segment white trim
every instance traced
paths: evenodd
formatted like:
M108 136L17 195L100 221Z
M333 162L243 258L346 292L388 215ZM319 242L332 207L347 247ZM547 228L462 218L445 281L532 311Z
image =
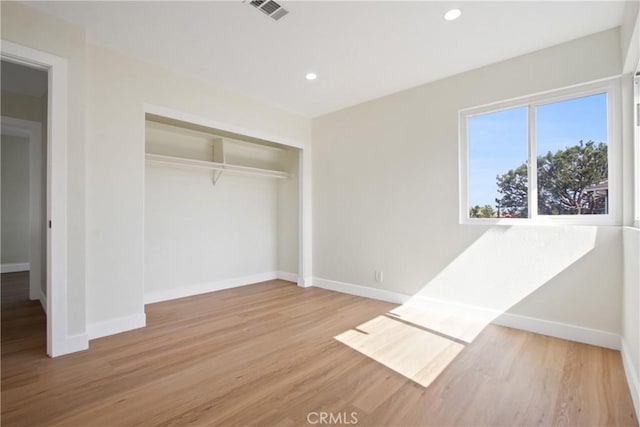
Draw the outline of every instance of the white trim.
M477 113L494 112L526 105L532 103L544 104L550 102L555 102L564 99L570 99L574 97L587 96L590 94L597 93L597 88L609 85L613 82L619 81L623 74L618 74L610 77L607 77L583 83L579 83L567 86L515 97L500 101L487 103L472 107L465 107L459 111L464 112L474 111Z
M459 128L459 220L461 224L506 225L622 225L621 163L621 151L620 76L577 85L470 108L461 109L458 114ZM607 93L608 134L607 138L609 173L609 213L604 215L538 215L537 209L537 179L532 179L537 169L537 160L535 126L535 107L548 104L597 94ZM527 107L527 122L528 130L527 143L529 171L529 218L469 218L469 166L468 119L474 116L523 107Z
M539 334L592 345L616 350L620 350L620 336L615 333L599 330L553 321L508 313L504 313L495 319L492 323L510 328L527 331Z
M46 315L47 312L47 299L45 294L43 290L41 288L40 290L38 299L41 304L42 308Z
M43 179L43 151L42 126L40 122L19 119L7 116L1 116L2 134L26 138L29 146L29 205L28 209L29 223L29 256L30 260L29 295L31 300L37 299L42 285L42 272L44 265L42 252L46 230L43 215L44 206L43 199L44 194L42 185Z
M299 220L298 229L298 242L299 248L298 257L299 273L298 286L303 287L311 286L313 261L313 244L312 237L313 233L312 208L312 170L311 147L304 149L300 149L298 153L298 216Z
M386 290L379 289L342 282L314 277L312 280L312 286L319 287L324 289L338 292L353 295L384 301L398 304L402 304L410 300L411 296L404 294Z
M24 263L9 263L1 264L0 271L2 273L8 273L21 272L30 271L30 263L26 262Z
M528 215L530 219L536 220L538 216L538 193L539 189L538 185L537 162L537 145L538 147L537 138L536 119L537 113L535 104L529 104L527 110L527 129L528 133L527 156L527 165L532 165L526 169L528 169L528 180L529 186L527 195L528 203Z
M12 117L6 116L1 116L0 120L1 126L1 134L4 136L9 136L21 138L30 138L30 133L28 129L28 123L34 123L38 123L25 120L17 119ZM16 125L11 123L12 121L21 122L27 123L27 126Z
M640 378L639 373L634 365L624 338L621 338L621 347L620 351L621 353L623 366L635 411L636 417L640 416Z
M314 286L333 291L399 304L410 303L424 303L435 309L478 317L493 321L491 323L512 328L582 343L620 350L620 336L614 333L542 319L523 316L475 306L469 306L452 302L433 299L419 295L412 297L405 294L363 286L323 279L317 277L313 279Z
M79 334L73 335L66 337L64 352L63 354L67 354L85 350L89 349L89 339L87 333L83 333Z
M71 338L67 336L67 126L68 106L67 59L3 40L1 40L1 59L48 71L47 170L47 219L52 221L52 228L47 228L47 353L52 358L88 346L88 341L82 342L83 333Z
M297 282L297 286L300 287L304 288L313 286L313 277L306 277L299 276Z
M298 275L295 273L286 272L282 271L278 271L277 274L277 278L281 280L290 281L288 282L298 283Z
M312 270L312 225L311 174L311 148L301 141L266 132L256 130L218 121L205 117L153 104L143 103L144 114L150 114L199 125L273 142L298 149L298 164L299 168L297 176L298 184L298 209L299 229L298 238L299 248L298 252L299 268L299 277L297 281L299 286L310 286ZM156 298L164 298L158 300L170 299L158 294ZM144 166L144 153L141 153L141 161Z
M614 333L543 319L502 312L498 310L429 298L418 295L411 300L423 301L427 303L429 307L456 315L469 316L481 319L485 319L489 322L498 325L539 334L592 345L619 350L620 346L620 336Z
M278 272L268 272L259 274L238 277L225 279L213 282L208 282L189 285L163 290L155 291L147 291L144 295L144 303L147 304L176 299L213 292L226 289L250 285L280 278Z
M146 315L143 311L143 313L134 314L104 321L91 323L87 325L87 335L89 340L95 339L128 331L145 327L146 325Z
M196 169L213 170L235 174L240 174L270 178L286 179L290 178L290 174L283 171L250 167L217 162L199 160L148 153L145 153L145 160L146 164L169 167L176 167L188 169Z
M640 76L635 75L640 72L640 62L638 65L633 75L633 84L632 115L633 130L631 136L633 139L632 143L633 163L633 181L632 185L634 189L633 194L634 203L633 204L633 215L634 221L633 223L635 227L640 227ZM637 26L636 28L636 33L640 30Z
M470 206L469 199L469 156L468 125L468 118L461 109L458 113L458 186L459 206L458 219L460 224L466 224L473 220L470 216L468 211Z

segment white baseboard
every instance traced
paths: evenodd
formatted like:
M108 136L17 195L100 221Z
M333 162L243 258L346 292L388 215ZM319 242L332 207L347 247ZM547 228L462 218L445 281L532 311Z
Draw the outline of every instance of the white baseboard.
M78 334L67 337L65 345L65 353L64 354L68 354L80 351L87 350L89 347L89 343L88 345L89 338L86 333L81 333L83 334ZM58 355L58 356L62 355L62 354Z
M1 264L0 267L0 272L3 273L10 273L17 272L30 271L30 263L26 262L27 263L9 263Z
M144 292L144 303L147 304L169 300L197 295L226 289L254 284L279 278L279 272L270 272L260 274L238 277L212 282L202 283L164 290Z
M314 286L329 290L368 298L390 302L398 304L402 304L408 301L411 297L405 294L363 286L314 277L311 286Z
M278 279L296 283L298 282L298 274L288 272L278 271L277 273L277 277Z
M297 286L300 287L304 288L313 286L313 277L303 277L299 276L297 282Z
M640 415L640 373L636 368L629 353L629 349L624 340L625 339L621 339L621 353L624 370L632 399L636 415L636 420Z
M40 289L39 296L39 298L38 298L45 313L46 315L47 311L47 298L45 294L42 289Z
M410 301L417 303L425 303L432 307L442 310L464 313L477 317L482 317L488 319L493 319L492 323L521 330L592 345L619 350L620 346L620 336L614 333L598 330L536 318L527 317L508 313L503 313L493 310L436 300L420 296L412 297L408 295L396 292L313 277L313 286L335 291L398 304L403 304Z
M616 350L620 350L620 335L613 333L544 319L525 316L483 307L466 305L448 301L442 301L418 296L413 299L425 301L432 307L455 314L477 318L498 325L563 339Z
M92 323L87 325L87 331L88 339L90 340L123 332L144 327L146 326L146 316L144 312L132 315L126 316L105 321Z
M508 313L504 313L495 319L492 323L499 325L549 336L611 349L620 350L620 336L614 333L558 322Z

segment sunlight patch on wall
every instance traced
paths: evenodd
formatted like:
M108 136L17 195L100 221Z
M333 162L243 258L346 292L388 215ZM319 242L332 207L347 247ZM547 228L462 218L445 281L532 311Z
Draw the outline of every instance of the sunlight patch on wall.
M594 248L597 231L597 227L520 227L495 227L491 228L463 252L422 289L415 296L423 299L441 301L502 313L523 299L581 258Z
M488 324L591 251L595 247L597 227L523 227L492 227L446 267L405 304L335 337L339 341L427 388L459 353L480 334Z

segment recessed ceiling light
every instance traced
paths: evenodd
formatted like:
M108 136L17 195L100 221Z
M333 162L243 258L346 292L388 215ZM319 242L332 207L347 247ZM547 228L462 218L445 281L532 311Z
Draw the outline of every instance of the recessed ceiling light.
M312 72L308 72L310 73L307 73L305 77L306 77L307 80L313 80L317 79L317 74Z
M446 12L444 16L444 19L448 21L452 21L459 18L461 15L461 10L459 9L451 9Z

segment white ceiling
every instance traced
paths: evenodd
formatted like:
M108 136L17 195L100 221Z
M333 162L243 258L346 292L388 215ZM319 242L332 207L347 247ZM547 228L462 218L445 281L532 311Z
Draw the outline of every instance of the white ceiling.
M290 13L279 21L274 21L245 2L237 1L186 2L182 1L158 2L32 2L28 4L84 27L90 42L114 49L187 75L238 91L268 103L306 116L313 117L427 82L618 26L622 21L625 3L616 1L499 1L495 2L425 1L404 2L394 1L278 1ZM463 10L462 18L446 23L442 17L445 11L454 6ZM309 71L317 72L318 79L309 83L304 76Z

